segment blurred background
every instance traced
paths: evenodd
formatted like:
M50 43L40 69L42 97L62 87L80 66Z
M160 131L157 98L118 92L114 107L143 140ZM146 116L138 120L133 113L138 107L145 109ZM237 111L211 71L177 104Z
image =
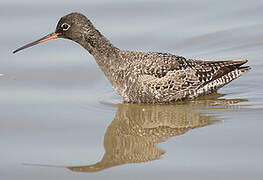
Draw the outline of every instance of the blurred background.
M1 0L0 5L0 50L1 54L0 77L0 179L90 179L164 179L192 179L262 179L263 156L262 132L263 88L262 76L263 22L263 2L256 0L235 0L229 1L207 0L177 0L111 1L107 0L65 1ZM94 173L84 173L72 172L67 169L23 165L23 163L77 166L92 164L100 161L105 151L104 144L105 132L114 119L120 120L118 113L132 112L136 114L137 110L123 108L115 105L122 102L96 64L92 56L84 49L72 41L59 39L38 45L15 54L11 52L25 43L34 41L55 30L56 24L61 17L72 12L80 12L87 16L93 23L113 44L122 49L141 51L150 51L167 52L195 59L212 60L249 59L248 64L253 68L250 72L218 91L225 96L212 100L213 106L219 102L219 108L212 108L210 99L201 102L204 106L191 108L203 114L194 115L200 122L203 116L208 116L211 121L221 120L219 123L192 130L181 136L174 136L156 146L166 151L160 160L119 166ZM156 113L154 105L148 112ZM187 113L183 112L183 117L188 117ZM129 115L126 119L134 119ZM227 106L230 100L232 106Z

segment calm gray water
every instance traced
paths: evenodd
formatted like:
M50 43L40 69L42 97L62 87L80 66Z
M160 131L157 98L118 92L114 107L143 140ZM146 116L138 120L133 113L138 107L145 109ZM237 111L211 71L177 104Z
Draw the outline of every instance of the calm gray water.
M255 0L237 0L229 1L207 0L200 1L190 0L164 1L125 1L117 0L113 2L104 0L98 1L83 1L77 0L70 2L48 0L41 2L36 1L0 0L1 41L0 46L1 54L0 79L0 180L53 179L165 179L263 179L263 146L262 142L263 132L263 91L262 71L263 65L263 1ZM54 40L23 51L14 55L11 51L22 45L37 39L53 31L59 18L73 11L80 12L88 16L98 29L118 47L131 50L168 52L190 58L210 60L249 59L252 71L221 89L218 94L202 98L198 100L168 105L135 105L123 104L99 69L92 56L77 44L67 40ZM61 167L31 166L23 164L37 164Z

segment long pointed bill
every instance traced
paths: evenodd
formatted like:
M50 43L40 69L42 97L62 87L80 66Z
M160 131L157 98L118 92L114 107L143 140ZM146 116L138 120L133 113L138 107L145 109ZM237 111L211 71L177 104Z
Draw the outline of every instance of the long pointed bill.
M53 33L49 34L46 36L38 40L31 43L25 45L19 48L12 52L15 53L26 48L30 47L35 45L49 40L58 38L59 34L57 33Z

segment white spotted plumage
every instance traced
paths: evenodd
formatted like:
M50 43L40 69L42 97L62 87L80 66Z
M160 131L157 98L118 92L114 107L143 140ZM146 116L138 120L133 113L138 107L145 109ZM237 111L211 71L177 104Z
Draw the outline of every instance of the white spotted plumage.
M14 51L16 52L44 41L43 40L53 39L59 37L73 40L83 46L89 53L93 55L97 63L116 91L121 96L125 102L146 103L166 103L185 99L192 98L211 93L250 70L250 67L242 67L248 60L216 61L218 62L187 59L181 56L178 56L167 53L149 52L149 53L130 51L123 51L116 47L98 31L87 17L79 13L70 13L60 19L57 25L56 31L50 35L32 43L26 45Z

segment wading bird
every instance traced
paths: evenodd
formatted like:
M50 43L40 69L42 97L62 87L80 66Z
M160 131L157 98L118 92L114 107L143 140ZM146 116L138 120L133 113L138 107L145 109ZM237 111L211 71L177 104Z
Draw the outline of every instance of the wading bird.
M118 94L123 98L124 102L145 103L167 103L196 97L214 92L251 69L249 66L241 66L247 62L246 60L212 61L206 61L187 59L181 56L178 56L167 53L149 52L139 52L122 50L116 47L96 29L88 18L79 13L70 13L59 20L55 32L48 35L36 41L26 45L14 51L14 53L26 48L48 40L59 38L63 38L72 40L78 43L86 49L89 53L93 55L97 63Z

